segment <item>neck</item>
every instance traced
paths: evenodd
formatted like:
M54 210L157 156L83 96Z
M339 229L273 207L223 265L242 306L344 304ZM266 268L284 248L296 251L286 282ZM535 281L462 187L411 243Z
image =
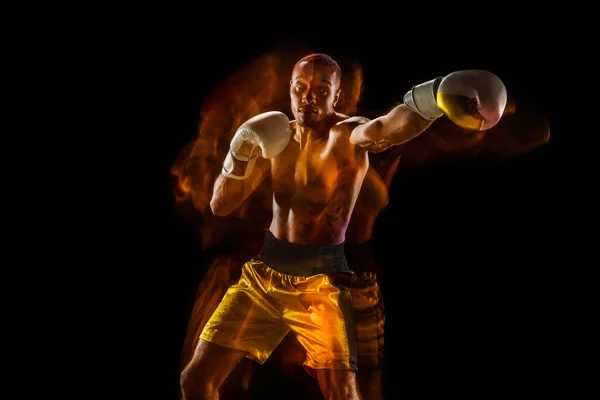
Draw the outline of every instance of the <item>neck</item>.
M296 129L295 140L299 143L301 148L304 148L308 144L322 138L327 136L331 125L331 118L335 118L335 112L330 115L316 124L318 125L311 127L301 126L296 123Z
M296 131L295 139L300 145L301 149L305 148L308 144L308 143L312 142L321 136L314 128L307 127L303 127L298 125Z

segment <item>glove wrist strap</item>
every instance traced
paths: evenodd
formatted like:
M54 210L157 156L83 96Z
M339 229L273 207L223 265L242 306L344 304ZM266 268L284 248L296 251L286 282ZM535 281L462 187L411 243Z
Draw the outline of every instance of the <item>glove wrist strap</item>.
M231 178L238 180L244 180L248 178L251 174L253 170L258 157L251 158L248 160L239 160L230 150L227 155L224 161L221 173L226 177ZM234 159L241 161L247 161L247 165L245 166L245 170L244 175L238 175L233 173L234 168L235 164Z
M443 113L437 106L436 96L437 90L443 77L439 77L415 86L405 94L403 100L406 105L425 119L432 120L442 116Z

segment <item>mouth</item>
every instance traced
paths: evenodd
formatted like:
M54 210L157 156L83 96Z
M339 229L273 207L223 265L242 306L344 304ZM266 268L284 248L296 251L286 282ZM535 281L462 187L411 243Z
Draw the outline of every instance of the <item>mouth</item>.
M299 109L299 112L305 114L316 114L317 112L318 111L314 108L310 107L304 107Z

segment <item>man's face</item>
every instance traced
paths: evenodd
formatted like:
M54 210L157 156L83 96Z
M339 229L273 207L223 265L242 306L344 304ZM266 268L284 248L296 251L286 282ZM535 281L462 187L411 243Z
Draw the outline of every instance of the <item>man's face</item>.
M326 117L335 112L334 108L339 98L340 90L340 80L333 68L323 64L306 61L300 63L294 68L290 85L290 95L292 112L298 125L313 128Z

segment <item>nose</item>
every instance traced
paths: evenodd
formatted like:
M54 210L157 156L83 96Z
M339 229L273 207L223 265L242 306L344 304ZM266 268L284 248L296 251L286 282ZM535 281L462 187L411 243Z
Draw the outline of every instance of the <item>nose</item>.
M313 94L311 89L307 89L303 94L302 98L302 102L307 105L309 105L315 102L315 97Z

